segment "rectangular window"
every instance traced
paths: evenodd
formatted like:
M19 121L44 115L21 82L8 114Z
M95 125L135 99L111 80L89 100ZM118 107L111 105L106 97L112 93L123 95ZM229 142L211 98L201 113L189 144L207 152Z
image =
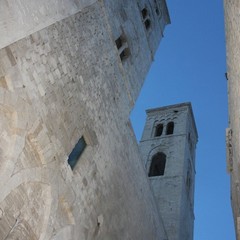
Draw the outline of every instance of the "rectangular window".
M69 156L68 161L69 166L70 164L71 169L73 169L77 163L86 146L86 141L85 143L84 137L81 137L73 149Z

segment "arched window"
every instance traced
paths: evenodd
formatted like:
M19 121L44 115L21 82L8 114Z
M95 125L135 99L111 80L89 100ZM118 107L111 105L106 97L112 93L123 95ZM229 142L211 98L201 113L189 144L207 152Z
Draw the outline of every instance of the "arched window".
M158 137L162 135L163 131L163 124L158 124L156 127L155 133L155 137Z
M174 130L174 122L170 122L167 124L166 135L169 135L173 134Z
M151 177L156 176L160 176L164 175L165 168L166 162L166 155L163 153L162 152L155 154L152 158L151 165L150 167L148 176Z

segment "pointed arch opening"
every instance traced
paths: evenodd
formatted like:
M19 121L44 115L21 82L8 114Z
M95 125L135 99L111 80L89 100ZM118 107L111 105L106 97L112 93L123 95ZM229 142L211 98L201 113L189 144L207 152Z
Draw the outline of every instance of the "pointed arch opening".
M169 122L167 125L166 131L166 135L169 135L173 134L174 130L174 122Z
M152 159L150 167L148 176L151 177L156 176L160 176L164 175L166 162L166 155L164 153L160 152L156 154L152 157Z

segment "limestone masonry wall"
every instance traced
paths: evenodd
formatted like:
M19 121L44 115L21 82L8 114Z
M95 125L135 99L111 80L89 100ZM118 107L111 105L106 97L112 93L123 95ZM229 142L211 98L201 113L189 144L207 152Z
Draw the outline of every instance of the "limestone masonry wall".
M86 7L98 1L96 0L56 0L52 1L44 0L1 0L0 15L0 30L1 34L0 43L0 48L6 47L10 44L19 40L52 24L76 13L82 10Z
M227 134L227 149L228 157L227 161L228 169L231 175L231 198L234 217L235 224L236 234L238 240L240 239L240 198L239 183L240 171L239 167L240 161L240 137L240 117L240 71L239 67L240 61L240 23L240 19L239 12L240 8L239 1L235 0L224 0L225 16L225 29L226 33L227 53L227 77L228 81L229 123L229 128Z
M15 12L17 6L22 23L10 22L7 27L0 28L1 37L10 28L14 31L24 25L27 29L21 29L10 37L11 33L0 44L2 46L25 35L22 39L5 47L0 50L0 155L1 159L0 172L0 240L18 239L23 240L72 240L76 239L87 240L97 239L112 240L164 240L168 239L158 213L154 198L141 161L137 144L128 119L131 110L152 60L151 56L161 38L161 32L169 21L166 6L163 1L159 1L165 19L154 25L153 32L158 25L161 29L151 38L146 33L139 9L136 1L77 1L49 2L41 1L34 10L43 11L47 24L39 17L37 22L31 22L35 14L26 19L24 14L31 12L31 3L25 1L26 6L19 2L13 7L12 2L5 0L0 11L0 18L2 11ZM83 135L87 145L75 168L71 169L68 163L68 157L75 145ZM131 53L128 58L121 60L115 41L124 31ZM151 40L155 42L153 47L148 47ZM59 13L54 16L54 11ZM38 30L40 24L42 29ZM49 10L49 15L45 10Z
M198 137L190 103L185 103L161 108L147 110L147 118L146 123L140 144L140 150L146 172L149 173L150 167L152 163L154 156L160 152L165 154L166 158L166 163L163 175L149 176L152 190L153 190L160 214L163 218L163 222L169 239L174 240L193 240L194 218L194 194L195 172L195 148ZM169 122L174 122L174 129L172 134L166 134L166 127ZM159 137L155 135L157 127L160 123L163 127L163 130Z

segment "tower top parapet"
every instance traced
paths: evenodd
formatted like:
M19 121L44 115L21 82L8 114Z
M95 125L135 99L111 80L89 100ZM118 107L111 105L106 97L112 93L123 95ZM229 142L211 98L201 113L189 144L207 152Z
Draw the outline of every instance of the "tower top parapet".
M152 115L157 113L155 112L160 112L160 111L162 112L171 110L176 111L182 108L188 108L189 110L190 115L191 113L192 122L193 120L193 125L196 135L197 139L198 138L198 134L195 120L192 108L192 106L191 102L185 102L183 103L175 104L161 107L149 109L146 110L147 115Z

